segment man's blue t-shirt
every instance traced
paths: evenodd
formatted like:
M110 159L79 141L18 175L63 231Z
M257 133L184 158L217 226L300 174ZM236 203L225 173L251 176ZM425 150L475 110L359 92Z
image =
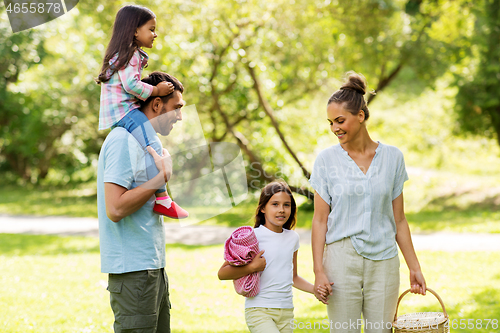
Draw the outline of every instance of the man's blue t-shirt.
M104 191L104 183L113 183L130 190L147 181L145 166L145 152L136 140L127 130L118 127L111 131L104 142L99 156L97 188L98 212L100 245L101 263L101 272L118 274L151 269L157 269L165 267L165 237L162 217L153 213L154 195L139 210L116 223L107 218Z

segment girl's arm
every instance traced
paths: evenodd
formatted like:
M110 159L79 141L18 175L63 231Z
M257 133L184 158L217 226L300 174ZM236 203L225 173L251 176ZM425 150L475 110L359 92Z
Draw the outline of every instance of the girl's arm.
M425 295L426 289L426 284L425 279L422 273L420 265L413 246L410 230L404 212L404 204L403 193L401 193L392 203L395 220L397 229L396 240L404 257L410 272L410 280L411 292Z
M141 81L141 59L139 53L136 51L125 68L120 69L118 72L119 77L125 91L139 99L144 101L151 96L164 96L173 92L174 88L173 84L169 82L160 82L156 87Z
M314 294L314 285L307 281L305 279L298 275L297 270L297 255L298 251L295 251L293 255L293 286L298 289L309 293Z
M173 92L174 91L174 87L172 83L164 81L163 81L158 84L158 85L153 87L153 91L151 95L152 96L164 96L169 94Z
M329 296L332 292L331 284L324 271L323 264L323 255L326 239L328 215L330 214L330 207L316 191L314 199L314 213L312 223L312 244L313 266L315 275L314 292L317 299L327 305L327 298L320 292L319 288L322 287L327 289Z
M153 86L148 84L141 81L141 63L140 56L137 50L133 55L129 62L127 66L122 68L117 72L123 87L125 91L139 99L144 101L151 96L154 90Z
M249 264L242 266L234 266L230 265L228 261L225 261L221 267L218 272L218 278L221 280L234 280L253 273L263 271L266 266L266 261L262 254L266 251L262 250Z

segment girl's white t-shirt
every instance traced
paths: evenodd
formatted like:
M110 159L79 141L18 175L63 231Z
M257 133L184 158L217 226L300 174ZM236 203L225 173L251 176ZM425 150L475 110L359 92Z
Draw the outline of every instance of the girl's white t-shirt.
M282 233L276 233L261 225L253 230L259 243L259 250L265 250L263 256L266 260L266 267L261 275L260 284L260 292L254 297L247 297L245 303L245 308L263 307L266 308L293 308L293 294L292 290L293 280L293 253L299 249L299 236L295 231L284 229Z

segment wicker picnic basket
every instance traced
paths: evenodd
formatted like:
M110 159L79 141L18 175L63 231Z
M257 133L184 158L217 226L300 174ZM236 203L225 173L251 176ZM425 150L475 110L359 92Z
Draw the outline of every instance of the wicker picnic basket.
M397 316L398 308L401 300L411 289L407 290L400 295L396 308L396 311L393 324L394 333L449 333L449 318L442 300L436 292L429 288L425 289L432 293L437 298L441 305L443 312L425 312L413 313Z

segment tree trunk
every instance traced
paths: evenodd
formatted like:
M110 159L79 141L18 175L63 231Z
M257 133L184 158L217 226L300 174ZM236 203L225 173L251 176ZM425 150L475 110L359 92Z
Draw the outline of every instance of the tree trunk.
M31 174L27 165L26 159L22 156L19 154L9 153L5 153L5 156L14 172L19 175L22 179L26 181L30 179L31 178Z
M253 179L249 179L247 178L247 182L250 187L253 187L252 181L257 179L264 182L271 182L276 178L266 172L260 159L248 146L249 142L241 132L235 131L232 125L231 125L227 116L222 110L216 99L214 101L213 109L217 110L223 119L226 126L227 130L236 140L238 145L249 159L251 167L258 171L258 176ZM290 185L290 189L294 192L299 194L304 195L313 201L314 194L306 189L298 188Z
M262 106L265 112L269 117L273 126L278 134L281 140L285 147L292 157L297 163L301 169L304 176L308 179L311 177L310 173L303 165L295 153L291 148L283 134L279 128L279 125L277 121L274 116L273 111L263 94L259 80L253 68L247 65L248 70L254 82L254 88L257 93L260 105Z
M400 71L402 68L404 64L404 60L401 60L397 67L387 76L386 77L382 77L379 81L376 89L376 93L378 93L381 91L391 83ZM368 105L375 99L376 95L370 95L367 101L367 105Z
M214 61L211 76L209 81L211 86L212 98L213 103L211 109L217 111L222 118L226 128L225 133L229 133L235 138L237 143L249 160L252 168L259 172L257 179L264 182L269 182L276 179L264 170L263 164L260 159L248 146L249 142L242 133L238 132L234 128L237 124L246 118L246 116L241 117L231 123L228 117L222 109L219 102L219 97L223 94L230 92L235 86L236 79L227 86L222 92L218 92L213 82L217 74L222 55L226 52L232 41L218 54L214 51ZM254 86L257 92L261 104L270 118L282 141L287 149L300 166L306 178L310 179L310 174L298 159L296 155L291 149L284 136L280 130L277 122L273 115L272 110L263 96L259 82L252 68L250 73L254 79ZM310 200L315 196L309 190L296 187L290 186L291 190L299 194L307 196ZM221 138L212 138L219 141L227 135L223 134ZM252 187L251 180L247 178L247 182ZM211 118L216 126L215 118L212 116ZM238 35L235 35L233 39Z

